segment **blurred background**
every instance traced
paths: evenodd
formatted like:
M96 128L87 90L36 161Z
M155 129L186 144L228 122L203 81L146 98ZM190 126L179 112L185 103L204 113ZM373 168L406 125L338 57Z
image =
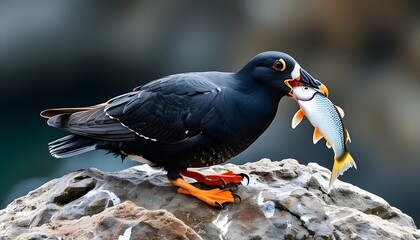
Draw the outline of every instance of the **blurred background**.
M420 224L420 192L417 185L420 181L420 1L251 1L97 1L35 1L0 1L0 101L1 105L0 136L0 208L4 208L14 199L50 180L81 168L95 167L105 171L117 171L135 165L130 159L123 162L101 152L91 153L68 159L53 159L47 151L47 143L66 134L62 131L48 127L45 120L39 117L39 112L45 108L82 106L96 104L128 91L134 87L169 74L193 71L237 71L257 53L268 50L277 50L289 53L309 72L329 87L331 100L346 111L345 123L353 141L349 148L357 163L359 170L350 169L340 178L380 196L412 217ZM275 160L294 157L304 164L315 162L330 169L333 162L333 152L326 148L324 143L312 144L312 128L306 119L295 131L290 128L291 118L299 106L290 98L285 98L280 102L278 115L268 131L246 151L231 161L238 164L266 157Z

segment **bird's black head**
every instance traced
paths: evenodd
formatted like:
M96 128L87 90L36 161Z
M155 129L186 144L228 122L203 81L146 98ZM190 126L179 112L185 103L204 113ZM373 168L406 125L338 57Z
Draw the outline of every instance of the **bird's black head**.
M294 86L301 85L307 85L319 89L328 95L328 89L320 81L315 79L298 64L292 57L285 53L274 51L269 51L258 54L254 57L250 61L239 73L244 73L251 74L252 78L258 83L266 86L275 91L279 91L278 94L292 96L292 90Z

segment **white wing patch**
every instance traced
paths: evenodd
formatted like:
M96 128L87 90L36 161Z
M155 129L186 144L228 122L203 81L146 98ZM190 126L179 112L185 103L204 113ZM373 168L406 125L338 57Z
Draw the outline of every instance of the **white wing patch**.
M157 139L151 138L141 134L135 131L121 122L120 123L119 119L110 115L106 112L104 113L109 117L114 120L117 120L120 124L126 128L140 137L146 140L157 141Z
M152 162L148 160L141 156L137 155L128 155L132 160L142 163L144 163L150 166L154 166L155 164Z

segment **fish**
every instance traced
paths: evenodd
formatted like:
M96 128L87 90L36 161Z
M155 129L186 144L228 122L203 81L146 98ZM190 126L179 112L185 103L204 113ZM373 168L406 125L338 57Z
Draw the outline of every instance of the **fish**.
M357 168L355 161L348 150L346 144L351 141L349 134L343 123L344 111L339 107L334 105L329 98L317 89L307 86L295 86L292 93L294 100L299 104L300 108L293 117L292 122L292 128L295 129L305 116L314 127L313 142L315 145L320 139L325 138L327 147L333 149L334 153L334 162L329 183L329 187L328 190L330 190L334 181L348 169L351 167Z

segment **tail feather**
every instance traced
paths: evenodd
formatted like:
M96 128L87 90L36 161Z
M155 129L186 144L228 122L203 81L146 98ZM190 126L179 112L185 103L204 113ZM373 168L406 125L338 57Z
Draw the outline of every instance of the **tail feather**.
M340 158L336 158L334 159L334 163L330 179L329 186L329 188L330 190L332 186L334 181L336 180L338 176L343 174L345 171L351 167L357 168L356 164L353 158L347 150Z
M69 135L62 138L56 140L50 143L49 144L49 149L50 153L53 157L60 158L66 158L70 157L91 151L96 150L97 148L97 140L75 135Z
M82 111L86 111L101 107L106 105L106 103L102 103L97 105L85 107L69 108L63 108L47 109L41 112L40 115L41 117L49 119L55 116L63 114L70 114Z

